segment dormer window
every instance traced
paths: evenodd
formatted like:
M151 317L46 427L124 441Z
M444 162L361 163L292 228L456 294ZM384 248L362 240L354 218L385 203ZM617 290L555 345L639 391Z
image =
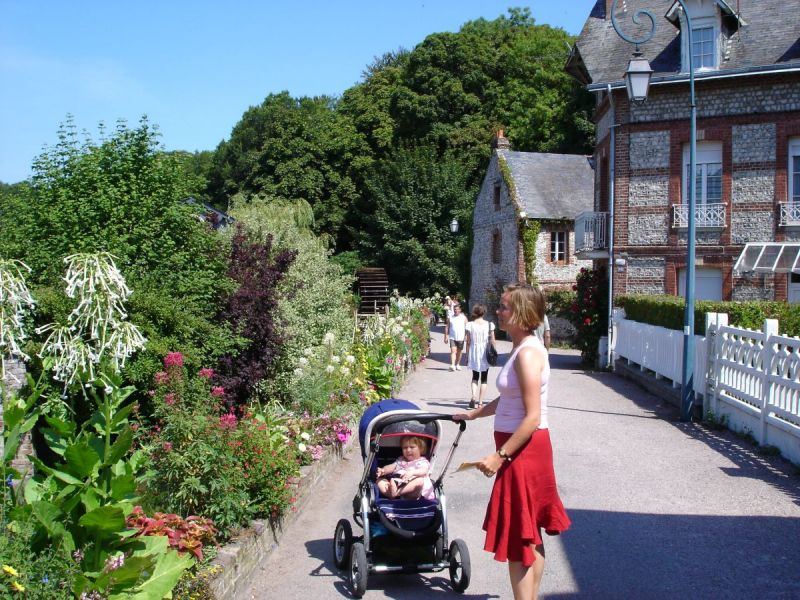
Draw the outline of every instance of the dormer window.
M691 48L690 49L685 29L687 22L680 2L674 2L665 16L677 28L681 31L681 59L683 73L688 73L690 52L693 65L695 71L708 70L715 70L719 68L723 53L722 48L728 38L746 24L739 13L735 12L728 2L721 0L696 0L687 5L692 28Z
M704 26L702 27L694 27L692 33L692 53L693 65L695 70L704 69L714 69L718 67L717 59L715 27L711 26Z

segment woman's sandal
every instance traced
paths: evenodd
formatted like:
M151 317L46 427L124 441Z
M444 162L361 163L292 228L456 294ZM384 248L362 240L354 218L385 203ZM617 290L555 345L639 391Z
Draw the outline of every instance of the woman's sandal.
M475 400L473 399L471 399L469 403L469 409L474 409L476 406Z

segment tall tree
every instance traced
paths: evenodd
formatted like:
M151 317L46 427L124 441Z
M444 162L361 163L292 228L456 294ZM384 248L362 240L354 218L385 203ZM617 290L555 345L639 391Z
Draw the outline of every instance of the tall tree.
M366 143L347 117L336 112L333 101L327 97L293 99L287 92L268 96L260 106L250 108L233 130L230 139L218 147L210 180L215 202L224 202L236 193L265 194L274 198L291 200L303 199L313 207L316 233L326 233L338 242L346 211L358 194L355 178L357 171L364 166L360 159L367 151Z
M469 172L455 154L449 153L439 156L436 149L431 147L399 148L390 156L377 162L368 180L369 194L374 210L360 243L362 252L376 258L378 263L386 268L391 282L403 292L429 293L468 289L469 257L469 235L452 236L448 225L453 217L458 219L463 231L468 231L474 199L478 190L469 184Z

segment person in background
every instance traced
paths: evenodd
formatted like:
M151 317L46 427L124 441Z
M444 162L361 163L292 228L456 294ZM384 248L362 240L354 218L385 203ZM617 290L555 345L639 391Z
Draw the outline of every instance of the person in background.
M480 408L453 415L454 420L470 420L494 415L494 436L496 451L480 460L477 467L486 477L496 477L483 524L486 535L484 549L494 553L495 560L507 562L514 600L536 600L544 569L545 553L541 531L554 536L568 529L571 522L558 495L548 424L548 393L550 370L547 352L542 342L532 332L544 320L545 300L542 291L527 284L513 284L506 287L497 309L498 327L508 333L513 343L512 352L497 378L498 398Z
M444 341L449 344L451 357L450 371L461 370L461 361L464 345L464 340L466 332L467 318L461 311L461 305L456 301L453 306L453 314L448 321L445 331Z
M542 343L547 351L549 352L551 347L551 337L550 326L548 318L545 313L543 320L537 327L535 330L535 334Z
M486 356L487 345L495 346L494 324L485 320L486 306L481 304L477 304L473 307L471 315L472 319L466 326L465 346L468 368L472 370L471 393L469 408L475 408L476 400L479 407L483 405L483 399L487 386L489 365Z

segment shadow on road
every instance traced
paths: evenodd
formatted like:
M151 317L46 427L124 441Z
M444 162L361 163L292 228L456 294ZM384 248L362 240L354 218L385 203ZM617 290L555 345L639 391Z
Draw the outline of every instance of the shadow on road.
M786 548L787 530L800 536L800 520L793 518L747 516L739 517L647 514L570 509L569 514L574 526L560 537L577 587L576 593L545 595L548 600L579 598L603 599L642 598L652 600L713 598L717 600L753 598L766 599L800 598L800 579L797 575L793 549ZM738 543L751 538L768 541L754 556L752 544ZM741 577L741 565L749 565L747 571L752 577Z
M653 395L635 383L611 372L585 372L585 376L592 378L619 394L627 398L655 418L665 420L688 436L707 445L736 465L722 470L731 477L742 477L760 480L789 496L796 505L800 506L800 477L790 462L779 456L770 456L759 453L759 447L750 443L730 430L712 430L698 422L686 423L680 422L680 413L677 407ZM639 416L616 413L622 416Z
M451 589L449 578L438 573L418 574L386 574L376 573L369 576L368 589L381 590L385 598L396 598L400 600L408 600L428 598L468 598L476 600L484 600L497 599L499 595L477 594L470 594L468 589L464 594L457 593ZM326 539L308 540L305 545L309 555L321 562L310 574L313 577L328 577L335 578L332 586L338 594L345 598L352 597L350 591L346 570L339 571L333 562L332 555L333 539Z

